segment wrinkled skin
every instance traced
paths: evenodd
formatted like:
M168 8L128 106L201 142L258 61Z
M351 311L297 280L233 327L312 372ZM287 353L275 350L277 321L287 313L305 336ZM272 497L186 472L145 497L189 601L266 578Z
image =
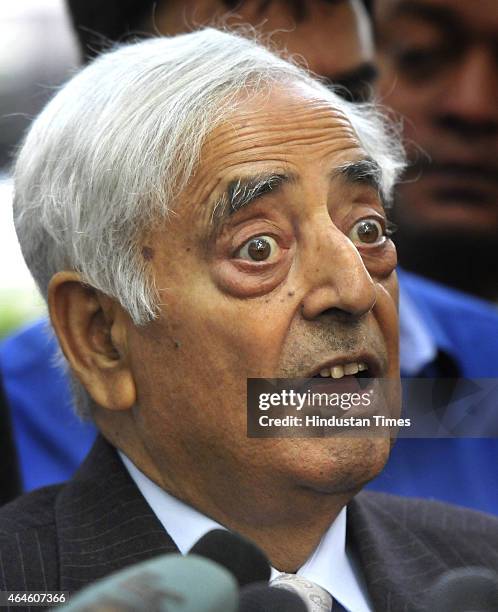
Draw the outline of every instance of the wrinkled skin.
M73 274L58 275L51 287L52 318L71 366L100 407L93 414L100 430L157 484L219 522L250 537L264 549L276 568L292 572L304 563L342 507L383 468L391 446L389 438L251 439L246 436L246 377L298 377L335 358L349 362L362 356L376 364L378 375L394 380L387 412L396 415L399 409L399 388L396 253L392 240L379 238L378 244L360 244L356 231L360 220L372 219L384 234L386 216L376 190L364 184L351 184L331 174L338 165L366 156L348 122L326 101L296 86L258 99L248 98L231 119L212 133L201 154L202 163L186 191L182 193L168 222L144 239L142 252L162 297L160 318L143 328L135 328L126 313L113 301L83 289ZM373 51L368 23L358 2L308 2L308 15L297 24L283 1L274 0L263 15L256 9L261 2L246 0L228 23L249 22L265 34L273 32L273 44L304 55L310 68L325 77L351 82L358 98L368 96L369 81L361 75L372 66ZM267 171L293 173L295 178L236 213L214 229L211 223L212 209L227 184L236 177ZM186 3L172 0L157 7L152 24L144 28L173 35L227 12L222 1L196 0ZM247 244L257 236L270 238L271 256L261 263L248 260ZM72 338L68 330L80 326L81 333Z
M141 329L128 324L126 344L139 407L133 417L138 440L127 451L140 467L166 489L220 521L264 543L266 531L291 522L319 523L323 531L340 507L383 467L390 449L389 439L350 438L261 440L246 438L245 386L247 377L286 377L303 375L326 361L341 356L346 362L365 354L376 363L378 376L399 379L398 344L396 254L392 241L381 234L376 244L360 244L354 232L358 221L368 218L385 225L385 214L376 190L363 184L351 184L330 174L337 166L366 156L344 116L307 90L293 87L288 92L274 91L269 98L244 103L231 120L215 130L205 145L199 170L180 198L170 221L147 238L148 254L162 303L160 319ZM215 231L210 221L214 202L232 178L266 172L292 173L295 178L235 213ZM244 246L255 236L271 237L273 248L267 261L251 261ZM392 414L397 414L399 401L397 385L390 399ZM272 551L276 564L280 553Z

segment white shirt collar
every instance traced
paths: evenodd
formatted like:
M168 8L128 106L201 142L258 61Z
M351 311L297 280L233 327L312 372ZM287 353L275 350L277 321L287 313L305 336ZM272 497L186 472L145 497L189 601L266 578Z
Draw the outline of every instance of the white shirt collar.
M298 571L297 574L313 581L325 589L347 609L352 612L372 612L372 608L362 575L352 555L346 548L346 508L343 508L322 539L313 554ZM212 529L226 528L177 499L159 487L140 471L122 452L118 452L128 472L156 516L175 543L182 554L186 554L199 539ZM272 567L272 579L281 573Z

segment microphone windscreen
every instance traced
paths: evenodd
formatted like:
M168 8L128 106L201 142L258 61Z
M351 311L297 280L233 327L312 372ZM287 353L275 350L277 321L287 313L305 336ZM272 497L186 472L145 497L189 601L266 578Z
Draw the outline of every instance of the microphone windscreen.
M264 583L254 583L243 588L240 593L239 612L308 612L307 604L296 594L287 590L271 587Z
M267 556L253 542L237 534L221 529L216 529L209 532L198 541L189 552L205 557L226 568L234 575L240 587L254 582L270 580L271 568Z
M194 556L184 557L178 554L169 554L134 565L98 581L72 597L68 604L62 607L56 607L57 611L64 610L68 612L140 612L146 611L167 612L238 612L238 589L236 581L227 570L202 557Z
M488 569L480 567L463 567L446 571L432 586L428 593L426 610L433 612L498 612L498 574Z

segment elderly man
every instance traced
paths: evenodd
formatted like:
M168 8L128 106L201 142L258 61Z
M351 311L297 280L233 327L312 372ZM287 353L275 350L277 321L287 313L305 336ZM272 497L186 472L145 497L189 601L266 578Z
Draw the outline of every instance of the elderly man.
M348 88L338 92L358 101L369 95L375 73L372 38L367 15L359 0L295 0L291 2L248 0L234 2L230 0L162 0L158 2L134 0L124 3L103 3L98 0L68 0L84 58L99 53L115 39L124 39L131 31L134 36L149 33L177 34L211 21L257 25L264 40L305 58L311 69L323 77L325 83L338 83ZM89 422L81 423L70 412L71 399L66 377L52 366L58 345L54 339L47 341L46 322L42 321L23 330L0 345L0 364L13 417L13 423L25 490L62 481L71 476L90 447L96 431ZM490 306L398 269L400 292L400 362L403 375L425 377L492 377L498 375L497 343L498 313ZM396 446L385 471L368 487L394 493L435 498L496 513L498 509L498 490L494 466L498 460L498 447L494 440L412 440L401 440ZM468 350L469 342L473 342L473 351Z
M399 384L396 259L384 207L403 161L400 149L374 112L345 102L299 69L247 39L208 29L201 32L128 46L102 56L73 79L57 95L33 124L18 158L15 173L15 221L23 253L49 305L52 323L80 389L79 410L90 413L101 433L85 464L69 484L41 490L15 501L0 512L1 590L76 590L114 570L165 551L188 550L197 538L217 523L249 537L265 550L276 570L311 576L349 611L413 609L420 605L420 593L444 569L465 565L498 566L498 523L494 518L427 502L413 502L376 494L357 494L383 467L389 452L389 437L356 437L256 439L246 437L245 385L248 377L352 376L362 363L372 375L393 381L386 408L394 416L399 408Z

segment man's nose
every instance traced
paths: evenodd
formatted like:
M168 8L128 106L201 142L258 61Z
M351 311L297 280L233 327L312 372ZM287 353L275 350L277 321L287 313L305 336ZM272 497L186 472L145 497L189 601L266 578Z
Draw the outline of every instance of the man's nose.
M498 80L494 56L486 47L476 47L469 50L462 59L461 63L454 69L451 80L436 110L438 124L444 129L449 130L463 139L495 137L498 129Z
M340 317L348 319L358 319L373 309L376 301L376 295L375 284L365 266L357 249L350 239L338 229L333 226L321 230L320 236L315 235L315 239L310 244L303 264L307 290L302 306L302 314L307 319L314 319L325 313L329 314L333 313Z

